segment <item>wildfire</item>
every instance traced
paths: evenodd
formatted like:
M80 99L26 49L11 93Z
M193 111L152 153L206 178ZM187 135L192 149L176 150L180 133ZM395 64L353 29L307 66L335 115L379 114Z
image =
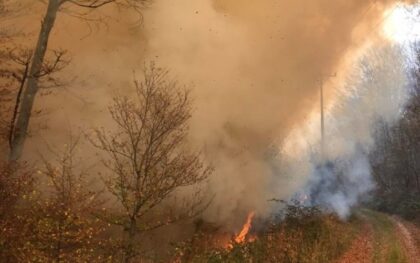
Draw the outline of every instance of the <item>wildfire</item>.
M223 247L227 250L229 250L233 249L234 245L237 244L242 244L246 242L253 242L255 241L257 237L255 236L250 236L249 232L251 228L253 219L255 216L255 212L250 212L247 217L247 219L240 232L236 235L232 235L228 233L222 233L217 236L216 241L219 247Z
M255 215L255 212L252 212L248 214L247 220L239 234L237 236L236 235L234 239L236 243L244 243L245 241L245 239L248 234L252 224L252 221Z

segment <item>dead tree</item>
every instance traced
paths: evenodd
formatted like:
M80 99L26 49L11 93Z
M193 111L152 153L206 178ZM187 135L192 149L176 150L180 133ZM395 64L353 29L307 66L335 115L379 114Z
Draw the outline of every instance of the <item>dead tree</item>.
M122 227L124 235L124 241L122 247L122 262L130 262L136 255L135 240L140 232L145 231L169 224L183 217L193 216L204 209L207 203L198 197L191 198L192 202L187 204L188 210L184 210L178 215L165 216L165 220L152 222L146 222L145 217L169 199L173 193L183 187L198 185L207 178L211 170L203 165L199 153L192 153L187 150L185 143L191 111L189 92L178 87L177 82L168 80L167 71L157 68L153 64L144 72L144 80L140 82L135 81L136 96L132 98L124 96L118 96L114 98L109 110L117 129L113 132L109 132L102 129L95 130L95 136L92 142L95 146L106 153L108 158L104 159L104 165L112 172L105 180L107 188L118 201L122 210L120 214L108 217L109 222Z
M31 117L33 106L39 90L39 79L42 74L44 62L47 50L50 34L55 24L58 13L65 5L73 5L82 8L96 9L109 4L116 4L120 6L131 8L138 10L148 0L48 0L48 4L46 12L42 21L38 39L32 54L28 69L26 80L21 96L18 100L20 101L14 126L12 139L11 142L11 150L8 158L13 161L19 159L22 153L25 141L28 131L29 124Z

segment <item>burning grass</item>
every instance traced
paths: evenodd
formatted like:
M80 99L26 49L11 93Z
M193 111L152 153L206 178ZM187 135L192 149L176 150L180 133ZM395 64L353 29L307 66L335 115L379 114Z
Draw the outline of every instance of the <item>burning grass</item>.
M244 225L239 233L234 239L234 240L237 244L241 244L245 242L250 230L252 225L252 221L255 215L255 212L251 212L247 217L246 223Z
M200 237L196 237L195 241L190 243L184 243L182 248L179 248L178 253L177 262L288 262L292 263L317 262L333 262L339 258L346 250L350 246L352 241L358 233L360 222L357 218L352 218L347 222L343 222L334 215L324 214L316 208L308 208L297 206L290 206L282 217L282 220L273 220L265 230L259 233L253 238L248 231L252 231L252 219L254 215L250 213L242 231L231 239L230 246L212 246L211 243L200 243ZM205 234L201 234L201 242L208 237Z

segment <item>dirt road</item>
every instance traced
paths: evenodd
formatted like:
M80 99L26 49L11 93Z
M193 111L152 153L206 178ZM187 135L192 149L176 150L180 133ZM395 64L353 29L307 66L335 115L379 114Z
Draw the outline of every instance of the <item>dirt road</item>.
M362 220L363 224L359 235L354 241L350 248L338 261L338 263L400 263L420 263L420 235L420 230L415 226L397 217L384 214L368 210L362 210L359 216Z
M419 248L417 243L414 237L420 234L418 229L413 225L400 219L399 217L393 216L392 219L396 227L397 234L400 241L403 245L406 257L408 262L413 263L420 263L420 259Z

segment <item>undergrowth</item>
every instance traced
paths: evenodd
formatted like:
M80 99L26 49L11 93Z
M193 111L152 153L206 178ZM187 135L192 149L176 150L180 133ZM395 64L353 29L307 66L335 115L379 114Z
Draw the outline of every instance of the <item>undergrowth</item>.
M235 244L231 249L215 248L211 249L196 248L189 246L183 248L178 257L178 262L209 262L213 263L226 262L276 262L295 263L332 262L338 258L347 250L357 233L360 222L357 218L353 217L346 221L342 221L334 215L322 213L319 209L299 206L295 205L289 205L280 219L273 220L269 227L263 232L258 234L258 238L255 241L242 244Z

